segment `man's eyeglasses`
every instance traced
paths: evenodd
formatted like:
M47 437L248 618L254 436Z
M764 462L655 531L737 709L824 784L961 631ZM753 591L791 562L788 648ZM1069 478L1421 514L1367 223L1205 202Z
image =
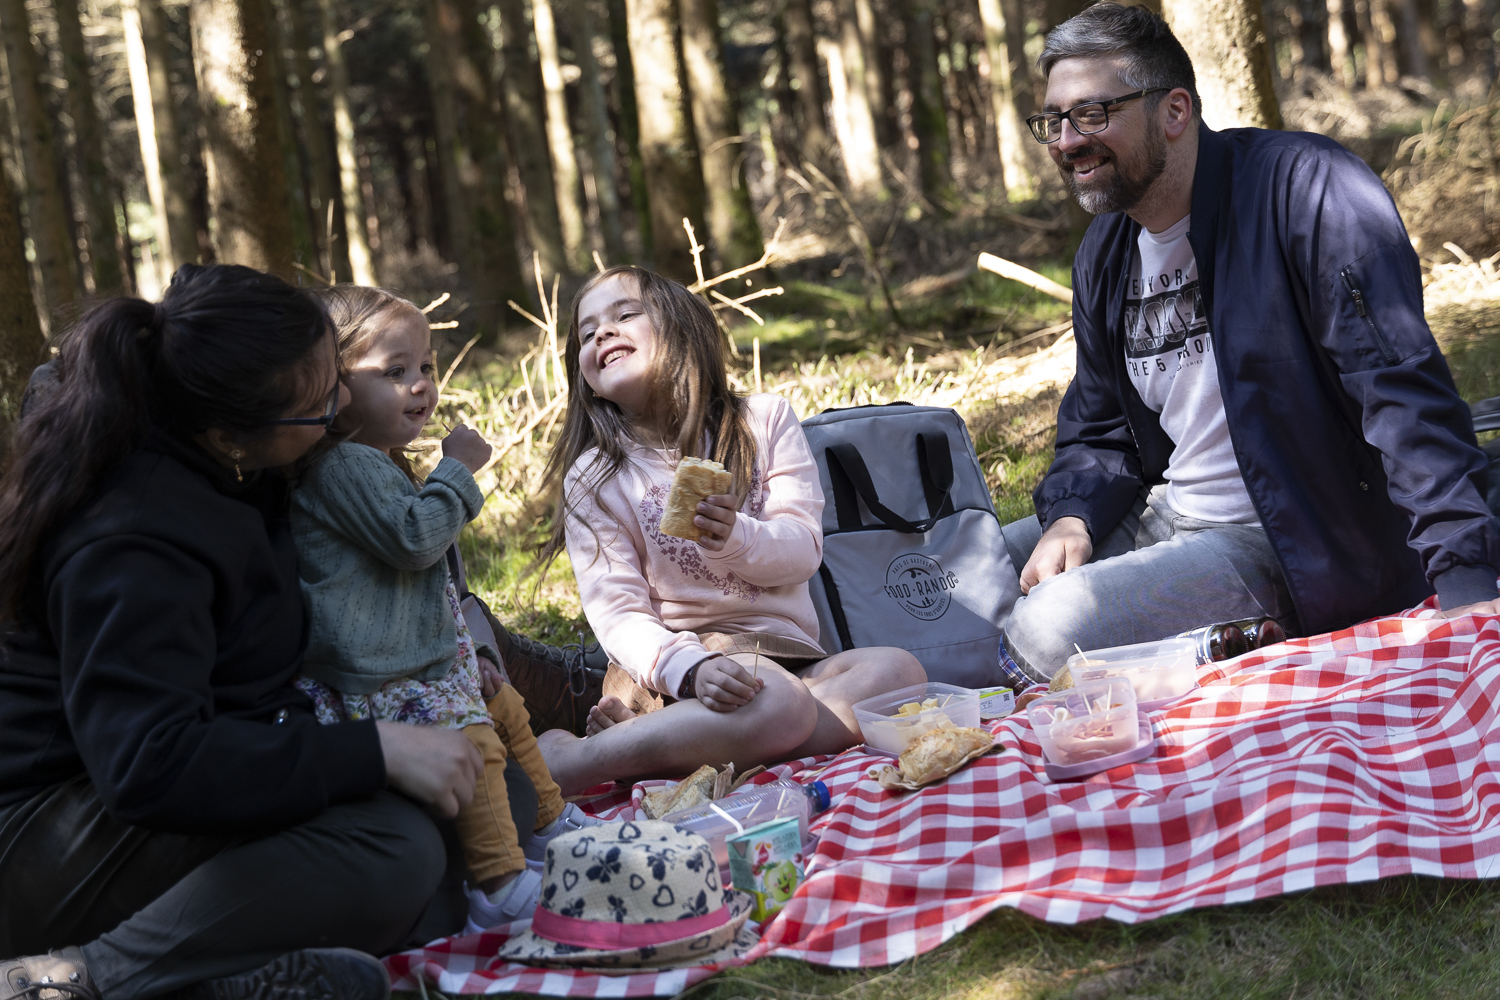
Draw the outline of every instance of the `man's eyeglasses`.
M1173 88L1159 87L1139 91L1105 101L1083 103L1063 112L1047 112L1028 117L1027 122L1036 140L1041 143L1048 144L1058 141L1062 135L1062 123L1064 119L1069 120L1078 134L1087 135L1103 131L1109 125L1109 109L1129 101L1160 91L1165 91Z
M336 381L331 393L326 402L324 413L320 416L314 417L301 417L281 418L270 422L275 425L320 425L327 426L332 423L337 414L341 386L341 382Z

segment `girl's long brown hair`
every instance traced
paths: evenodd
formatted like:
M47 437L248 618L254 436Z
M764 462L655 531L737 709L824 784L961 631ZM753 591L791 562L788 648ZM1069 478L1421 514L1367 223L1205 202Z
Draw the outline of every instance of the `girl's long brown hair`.
M346 371L368 352L375 338L393 314L408 310L426 322L425 316L411 301L382 288L349 284L340 284L322 289L315 289L310 292L324 304L336 332L340 370ZM414 484L422 486L423 480L407 452L398 448L388 452L389 456ZM359 428L336 423L317 454L324 454L334 446L350 438Z
M595 394L580 373L579 307L584 296L603 282L619 276L633 281L656 338L651 397L652 412L681 456L716 459L733 475L732 492L743 499L751 485L756 447L747 419L747 401L731 389L727 376L728 337L705 302L680 283L643 268L628 265L610 268L587 281L574 296L565 352L568 403L560 438L549 458L545 473L546 485L559 493L551 534L537 561L543 570L565 548L567 519L574 516L578 498L562 488L566 476L589 450L598 451L574 486L598 503L600 489L617 474L627 461L627 444L633 437L632 425L616 404Z

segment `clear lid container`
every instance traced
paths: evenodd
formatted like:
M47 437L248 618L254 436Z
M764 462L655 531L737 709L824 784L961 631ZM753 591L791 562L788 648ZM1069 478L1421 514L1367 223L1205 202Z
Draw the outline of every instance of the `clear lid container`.
M1122 677L1129 680L1139 706L1149 710L1187 693L1196 685L1197 643L1191 638L1171 638L1159 641L1113 647L1079 653L1069 657L1067 667L1076 685L1103 678Z
M1048 763L1067 766L1084 764L1135 750L1140 742L1140 720L1135 693L1129 681L1121 676L1089 681L1033 701L1027 708L1028 716Z
M853 704L866 746L877 751L899 756L913 740L926 733L950 724L955 727L978 727L980 723L980 696L975 690L938 682L931 682L899 689Z

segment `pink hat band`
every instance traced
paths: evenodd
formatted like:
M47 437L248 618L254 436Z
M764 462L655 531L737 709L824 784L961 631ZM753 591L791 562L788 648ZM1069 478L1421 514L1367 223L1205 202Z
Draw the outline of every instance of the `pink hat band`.
M530 926L536 934L559 943L599 950L614 950L652 946L693 937L715 930L729 921L731 913L727 906L710 913L679 920L630 924L611 921L589 920L565 916L537 907Z

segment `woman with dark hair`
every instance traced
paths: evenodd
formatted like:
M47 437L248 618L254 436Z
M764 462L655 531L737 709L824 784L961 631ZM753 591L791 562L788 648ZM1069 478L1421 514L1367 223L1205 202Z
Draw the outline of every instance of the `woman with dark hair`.
M55 384L29 401L0 484L0 917L0 956L31 956L0 962L0 998L202 996L384 998L390 986L371 955L401 944L432 896L445 867L441 836L421 806L451 816L471 795L481 765L475 748L457 732L377 722L318 725L307 699L289 684L300 665L306 629L289 524L285 473L323 438L345 391L326 314L313 296L248 267L188 265L177 272L160 305L126 297L98 303L59 340Z

